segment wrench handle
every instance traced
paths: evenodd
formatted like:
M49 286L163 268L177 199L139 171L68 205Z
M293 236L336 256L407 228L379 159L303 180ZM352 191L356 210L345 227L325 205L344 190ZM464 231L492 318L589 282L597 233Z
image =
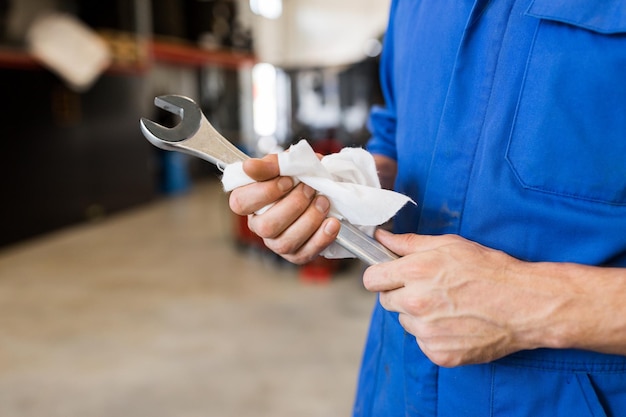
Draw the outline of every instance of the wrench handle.
M372 265L385 262L392 261L400 257L388 249L383 245L344 219L341 222L341 227L338 235L336 239L337 243L367 264Z

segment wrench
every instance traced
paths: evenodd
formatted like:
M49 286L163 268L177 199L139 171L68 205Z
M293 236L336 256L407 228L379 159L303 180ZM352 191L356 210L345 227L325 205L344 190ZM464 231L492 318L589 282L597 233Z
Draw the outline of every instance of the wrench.
M141 118L140 125L141 131L150 143L161 149L186 153L213 163L221 170L231 163L242 161L249 157L216 131L204 116L199 106L192 99L179 95L165 95L154 98L155 106L177 115L181 118L180 123L172 128L165 127L145 118ZM341 227L336 242L360 259L369 265L380 263L397 259L397 255L344 219L341 223Z

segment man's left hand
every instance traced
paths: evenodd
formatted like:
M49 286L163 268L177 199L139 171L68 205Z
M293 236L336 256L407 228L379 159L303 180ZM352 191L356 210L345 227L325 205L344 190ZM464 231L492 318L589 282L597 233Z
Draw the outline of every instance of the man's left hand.
M380 293L380 302L385 309L399 313L399 321L406 331L414 335L423 352L434 362L445 367L488 362L519 350L538 347L537 335L545 335L547 319L562 301L558 286L533 287L531 278L525 275L524 263L500 251L494 250L455 235L427 236L412 234L396 235L379 229L375 238L402 257L398 260L368 267L364 276L364 285L370 291Z

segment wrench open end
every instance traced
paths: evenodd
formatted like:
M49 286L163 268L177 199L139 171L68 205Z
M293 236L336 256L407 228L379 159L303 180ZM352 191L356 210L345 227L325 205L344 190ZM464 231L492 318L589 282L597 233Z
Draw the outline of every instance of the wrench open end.
M181 118L181 122L177 125L171 128L165 127L146 118L141 118L141 129L147 139L157 147L170 150L171 148L162 142L181 142L194 136L200 127L202 119L202 114L200 109L197 104L187 97L175 95L163 95L155 98L154 102L156 106L173 114L177 115Z

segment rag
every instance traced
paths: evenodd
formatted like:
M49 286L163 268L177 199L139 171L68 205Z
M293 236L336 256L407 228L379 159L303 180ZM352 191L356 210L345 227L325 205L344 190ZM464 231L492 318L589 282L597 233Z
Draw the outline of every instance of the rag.
M320 159L306 140L301 140L286 151L277 154L281 176L291 176L296 182L303 182L330 200L330 215L341 220L345 219L372 237L376 226L383 224L396 214L408 202L415 204L409 197L399 193L381 188L373 156L363 148L347 147L336 153L324 156ZM223 173L222 182L225 191L230 191L241 186L256 182L243 172L242 161L227 165ZM327 258L346 258L355 256L335 242L320 254ZM266 208L256 214L264 212Z

